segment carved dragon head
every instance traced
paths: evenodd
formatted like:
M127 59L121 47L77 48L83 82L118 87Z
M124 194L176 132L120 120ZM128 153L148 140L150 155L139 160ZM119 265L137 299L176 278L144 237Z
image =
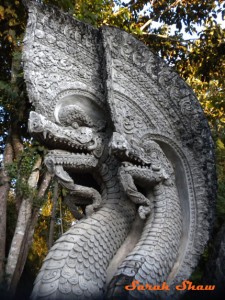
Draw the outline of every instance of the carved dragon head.
M151 161L147 155L147 154L144 149L140 140L136 138L133 138L128 141L125 136L117 132L113 132L113 134L109 144L109 148L110 148L112 154L116 155L120 160L130 162L144 166L149 166L151 165Z
M110 149L111 153L115 155L122 163L122 167L125 172L134 172L138 169L143 169L141 170L147 169L153 171L151 172L156 172L161 173L162 178L167 179L173 174L173 170L167 160L160 147L156 142L152 141L146 141L142 142L142 140L137 138L132 138L129 143L125 135L123 135L117 132L114 132L109 144Z
M91 153L97 157L99 157L99 151L102 145L100 137L96 132L95 128L84 126L79 126L79 119L75 126L75 120L71 125L63 126L63 124L57 124L50 121L44 116L32 111L30 115L28 126L29 126L29 131L34 134L39 139L50 148L55 148L67 150L75 152L82 152Z
M76 169L86 167L87 171L91 170L92 168L96 167L98 160L101 156L103 151L103 135L100 131L104 129L105 123L100 120L94 123L85 113L84 111L75 105L70 105L60 110L58 116L58 123L49 120L44 116L33 111L30 114L29 122L28 123L29 131L36 136L38 140L39 140L51 150L45 159L45 163L49 171L57 176L60 180L62 184L68 188L73 189L74 184L72 179L69 175L66 170L72 169L76 167Z

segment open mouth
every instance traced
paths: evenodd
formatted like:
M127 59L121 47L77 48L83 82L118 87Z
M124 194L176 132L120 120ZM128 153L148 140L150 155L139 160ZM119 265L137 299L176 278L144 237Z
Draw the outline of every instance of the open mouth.
M151 160L143 155L140 155L134 152L130 152L126 151L122 152L121 151L119 152L115 152L115 154L121 161L132 164L133 165L146 167L150 167L152 163Z
M98 159L93 155L87 152L75 153L71 153L64 150L51 150L46 157L46 160L51 159L54 163L55 166L60 165L67 169L91 169L96 167L98 162ZM81 150L83 149L78 149Z
M123 167L137 167L143 169L151 169L151 164L146 164L141 161L141 162L140 164L131 162L129 161L123 161L122 164Z
M92 172L96 167L98 163L98 159L95 156L88 153L71 153L64 150L51 150L45 158L45 164L49 171L51 173L57 176L63 186L69 189L74 189L74 179L70 176L71 172Z
M92 139L90 142L83 144L76 140L73 141L73 139L68 138L65 136L58 137L54 135L50 132L48 131L44 131L43 134L44 135L39 137L42 139L43 143L47 143L49 148L53 149L54 148L60 148L74 150L79 153L87 153L97 148L98 145L97 140L96 138Z
M29 121L28 125L29 127L29 131L33 133L42 143L46 145L51 149L60 149L76 151L76 152L81 153L83 152L86 153L90 152L98 148L99 144L99 140L98 136L94 135L93 130L88 127L81 127L76 129L76 130L71 127L63 127L53 122L46 119L45 117L34 112L31 112Z

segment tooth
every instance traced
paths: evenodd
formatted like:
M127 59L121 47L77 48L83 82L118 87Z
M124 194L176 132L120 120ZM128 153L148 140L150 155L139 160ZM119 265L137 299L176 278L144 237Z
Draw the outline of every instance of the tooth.
M152 165L152 170L154 171L158 171L162 168L161 167L156 165Z

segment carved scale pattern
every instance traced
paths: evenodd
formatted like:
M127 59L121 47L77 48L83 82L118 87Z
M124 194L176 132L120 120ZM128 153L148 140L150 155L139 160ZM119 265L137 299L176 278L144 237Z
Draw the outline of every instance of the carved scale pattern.
M127 257L116 273L114 278L110 284L111 290L108 291L108 299L137 299L163 299L169 296L162 291L146 291L144 293L137 290L131 291L124 290L124 285L131 285L132 281L136 280L143 284L149 283L153 285L161 285L164 281L168 282L168 276L177 258L177 255L180 244L180 239L182 232L182 226L179 212L180 208L178 197L174 197L174 188L166 188L161 184L154 189L155 202L154 200L155 207L154 214L147 222L142 235L139 241L132 252Z
M156 297L157 292L153 291L146 291L143 295L143 291L124 291L124 276L126 279L126 285L130 285L135 279L144 284L150 283L154 285L158 285L168 280L171 270L178 258L178 252L180 245L180 241L182 234L182 224L180 203L174 181L173 169L166 158L163 154L160 149L152 148L148 154L152 159L152 164L159 169L154 175L149 175L152 171L151 169L139 168L134 168L129 171L133 178L137 178L148 187L156 175L160 176L160 169L166 171L168 175L168 179L153 187L154 210L153 215L147 219L145 227L139 241L135 247L122 263L109 286L108 299L121 299L121 294L126 299L138 299ZM160 291L158 297L166 296ZM148 182L148 177L151 180Z
M79 299L99 299L105 290L106 270L112 258L126 237L130 229L130 225L133 221L135 216L135 208L134 204L124 198L121 192L119 182L117 177L118 167L117 160L107 157L98 169L99 175L102 185L102 194L104 206L99 211L88 218L78 222L61 237L57 241L50 251L46 258L38 276L35 282L35 286L32 295L32 299L74 299L74 297L79 297ZM126 209L124 212L124 205Z
M129 230L129 225L132 221L134 216L134 209L128 208L125 215L124 210L120 205L114 206L107 205L87 220L81 221L64 234L51 249L45 260L40 272L35 282L35 287L33 291L33 299L37 299L36 296L38 293L38 298L45 299L50 297L52 299L74 299L74 297L81 299L99 299L99 295L103 294L105 287L106 270L109 263L115 253L127 235Z

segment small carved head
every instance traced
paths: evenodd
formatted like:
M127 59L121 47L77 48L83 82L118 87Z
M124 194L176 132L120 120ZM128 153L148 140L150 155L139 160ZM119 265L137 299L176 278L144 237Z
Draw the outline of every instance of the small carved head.
M113 132L113 135L110 141L109 146L112 151L127 151L129 147L129 143L128 142L124 136L117 132Z
M29 132L43 132L44 128L43 120L42 120L44 117L37 113L33 111L31 111L30 114L28 122L28 126Z

